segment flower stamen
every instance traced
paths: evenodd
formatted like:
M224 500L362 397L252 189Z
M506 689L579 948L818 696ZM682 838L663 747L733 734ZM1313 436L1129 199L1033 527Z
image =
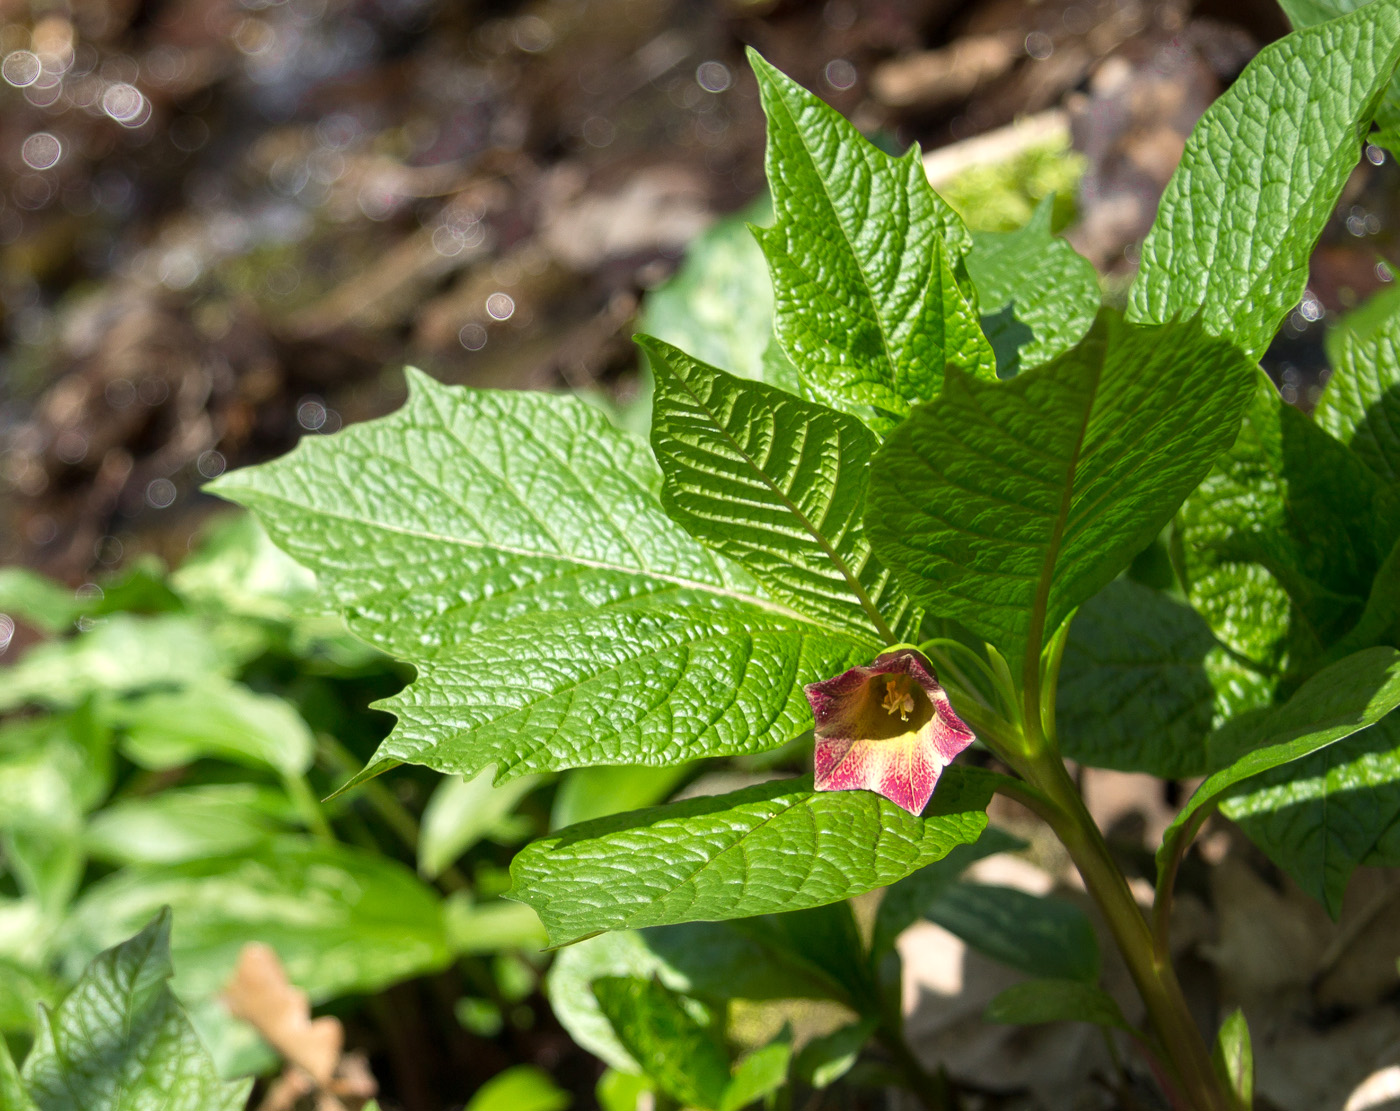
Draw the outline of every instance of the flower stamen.
M902 721L908 721L911 714L915 708L915 701L912 694L898 678L893 676L886 680L886 693L882 706L890 716L898 712Z

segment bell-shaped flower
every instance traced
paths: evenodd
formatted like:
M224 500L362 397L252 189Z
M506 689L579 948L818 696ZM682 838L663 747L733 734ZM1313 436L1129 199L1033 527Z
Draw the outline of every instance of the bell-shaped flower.
M945 766L975 739L971 730L958 718L927 660L917 651L902 649L880 655L871 665L854 667L830 679L808 685L805 690L815 716L815 789L822 791L870 789L917 816L924 809Z

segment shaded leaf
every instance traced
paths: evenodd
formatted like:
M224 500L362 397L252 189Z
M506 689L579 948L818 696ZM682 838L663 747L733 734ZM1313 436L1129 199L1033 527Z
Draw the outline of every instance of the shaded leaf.
M1059 675L1056 705L1057 734L1062 752L1072 760L1091 766L1177 778L1205 773L1207 760L1204 739L1211 729L1216 695L1203 661L1218 645L1209 627L1193 609L1155 590L1121 579L1111 583L1081 606L1070 628Z
M984 1013L985 1021L1007 1024L1037 1024L1059 1021L1078 1021L1134 1033L1113 998L1093 985L1077 980L1035 979L1018 984L1002 992L989 1003Z
M1238 785L1257 775L1299 759L1376 723L1400 703L1400 651L1377 647L1357 653L1316 673L1285 704L1232 720L1209 738L1210 766L1216 769L1195 791L1164 834L1158 854L1159 866L1171 857L1177 842L1199 811L1236 792Z
M1028 224L1016 231L975 233L965 266L977 292L981 327L995 353L998 376L1005 378L1047 362L1075 346L1086 335L1099 310L1101 298L1097 273L1092 264L1050 230L1055 197L1047 196L1036 208Z
M632 766L580 768L567 772L554 796L550 822L551 829L558 829L583 822L656 804L665 800L680 783L693 772L693 764L654 767Z
M988 957L1032 975L1094 983L1099 973L1099 952L1094 930L1085 914L1074 904L1059 898L1036 896L1014 888L957 881L936 897L925 910L926 916Z
M540 785L540 777L524 776L498 787L492 785L493 774L488 768L471 778L447 777L434 790L424 808L419 830L418 865L420 874L429 879L435 878L505 819L523 797Z
M1106 309L1081 345L1050 363L1006 381L984 382L950 371L939 400L919 408L886 442L873 463L866 527L877 555L897 570L911 596L939 616L953 618L1016 661L1057 628L1071 610L1105 586L1151 541L1233 437L1253 384L1253 367L1228 344L1206 336L1196 322L1153 327L1128 325Z
M870 946L872 959L876 961L885 953L893 949L898 937L904 930L923 917L940 895L955 883L963 871L977 860L1004 852L1011 852L1025 847L1025 842L994 826L989 826L976 842L955 847L942 859L926 866L886 889L877 910Z
M167 984L170 974L170 913L166 909L132 938L96 956L56 1012L42 1012L33 1047L21 1073L37 1111L222 1111L242 1111L253 1081L224 1082Z
M696 1007L658 981L626 977L604 977L594 981L591 987L602 1011L622 1044L661 1091L684 1105L720 1111L730 1079L729 1059L713 1019L702 1021Z
M1232 797L1223 801L1221 808L1280 867L1336 918L1351 874L1360 863L1383 867L1400 867L1400 716L1393 712L1375 724L1302 759L1260 775Z

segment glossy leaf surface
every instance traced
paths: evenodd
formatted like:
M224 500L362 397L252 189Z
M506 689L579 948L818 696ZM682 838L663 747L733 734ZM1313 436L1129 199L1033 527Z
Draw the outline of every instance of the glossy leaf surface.
M1298 303L1306 286L1310 253L1361 153L1361 138L1400 58L1400 3L1378 0L1344 18L1296 32L1264 48L1198 121L1158 207L1157 218L1142 247L1140 269L1129 295L1129 319L1158 323L1200 312L1208 331L1232 337L1256 359L1269 344L1286 313Z

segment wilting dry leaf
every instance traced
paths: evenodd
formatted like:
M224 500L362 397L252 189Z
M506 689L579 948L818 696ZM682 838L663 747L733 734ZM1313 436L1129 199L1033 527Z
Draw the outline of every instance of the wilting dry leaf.
M232 1014L252 1024L270 1045L289 1062L304 1070L321 1089L330 1088L341 1054L344 1036L340 1021L330 1016L311 1019L308 996L290 983L274 949L264 944L250 943L242 948L234 974L224 992L225 1000Z

